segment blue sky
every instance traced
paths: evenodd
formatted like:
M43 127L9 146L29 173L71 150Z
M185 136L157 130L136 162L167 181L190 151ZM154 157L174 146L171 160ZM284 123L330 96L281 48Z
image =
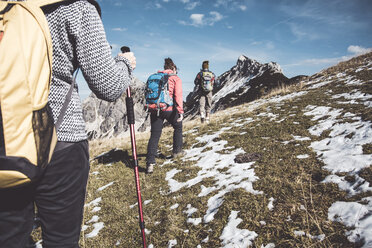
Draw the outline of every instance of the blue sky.
M338 62L372 49L372 0L309 0L305 1L295 0L155 0L151 1L135 0L98 0L102 10L102 17L108 40L113 47L113 55L117 54L122 45L130 46L137 59L137 67L133 74L144 82L149 75L163 68L164 58L171 57L180 69L179 75L183 82L184 96L192 89L195 76L200 69L203 60L210 60L210 68L218 76L235 65L238 58L241 54L263 63L273 61L279 63L287 77L291 77L302 74L311 75ZM88 96L90 92L80 73L78 79L82 99Z

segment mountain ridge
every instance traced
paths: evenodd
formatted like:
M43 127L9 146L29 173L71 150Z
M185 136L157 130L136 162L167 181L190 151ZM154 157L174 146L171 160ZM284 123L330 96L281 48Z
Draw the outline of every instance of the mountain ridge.
M218 76L216 85L213 91L212 106L212 112L214 112L233 106L239 105L243 103L252 101L261 97L273 89L278 87L292 84L299 81L288 79L283 73L283 71L278 63L274 62L270 62L262 64L255 60L251 59L244 55L240 55L235 65L229 70ZM195 117L198 113L198 94L195 90L186 97L186 115L191 119Z

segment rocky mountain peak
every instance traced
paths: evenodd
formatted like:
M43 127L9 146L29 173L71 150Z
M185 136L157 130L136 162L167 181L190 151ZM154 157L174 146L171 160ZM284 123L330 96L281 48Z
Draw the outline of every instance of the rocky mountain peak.
M237 61L237 63L238 65L243 63L244 64L248 64L246 63L253 65L251 64L256 64L260 62L257 62L257 60L250 58L242 54L243 55L240 55Z
M217 78L217 82L213 94L212 112L214 112L227 107L237 105L257 99L267 93L272 89L281 85L290 84L292 81L285 76L279 64L275 62L271 62L263 64L244 55L240 55L235 65L228 71L227 71ZM188 97L187 96L186 106L188 106L187 113L191 118L197 114L198 110L198 93L194 91L190 93Z
M263 64L259 63L259 62L244 55L240 55L237 61L236 65L236 69L244 73L245 75L250 74L254 74L260 71L264 71L268 70L272 73L283 73L283 71L279 64L275 62L271 62Z
M283 75L283 71L281 67L278 63L274 62L270 62L267 64L269 71L270 69L271 73L282 73Z
M241 55L238 59L236 65L230 69L237 72L239 72L239 74L247 76L249 74L253 74L258 71L261 66L261 64L255 60L253 59L251 59L244 55Z

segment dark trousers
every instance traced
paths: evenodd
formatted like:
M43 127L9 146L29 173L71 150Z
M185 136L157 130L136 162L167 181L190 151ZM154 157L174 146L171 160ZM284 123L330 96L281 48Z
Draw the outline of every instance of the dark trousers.
M21 188L0 190L0 248L22 248L26 247L33 227L34 209L34 204L36 205L41 224L43 244L43 248L53 247L74 248L79 247L78 243L79 241L87 183L89 171L89 150L87 141L82 141L71 145L61 150L54 152L52 159L46 170L44 175L39 181Z
M174 129L173 138L173 154L177 153L182 151L182 122L176 122L179 115L176 111L163 111L165 112L160 111L159 116L155 113L151 113L151 135L148 143L147 154L147 164L154 163L156 162L155 158L157 153L158 148L158 144L162 133L163 125L164 120L166 120L172 125Z

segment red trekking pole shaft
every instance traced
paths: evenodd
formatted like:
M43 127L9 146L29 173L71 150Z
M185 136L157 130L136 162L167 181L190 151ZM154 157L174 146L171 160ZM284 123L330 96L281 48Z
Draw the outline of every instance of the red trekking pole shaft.
M145 226L143 217L142 204L140 186L139 176L138 165L137 153L136 149L135 130L134 123L135 125L134 110L134 106L133 99L131 96L130 86L127 89L127 95L126 102L128 119L128 123L130 126L131 143L132 149L132 154L134 162L134 167L135 177L137 196L138 204L139 218L139 222L142 234L143 248L146 248L145 230Z

